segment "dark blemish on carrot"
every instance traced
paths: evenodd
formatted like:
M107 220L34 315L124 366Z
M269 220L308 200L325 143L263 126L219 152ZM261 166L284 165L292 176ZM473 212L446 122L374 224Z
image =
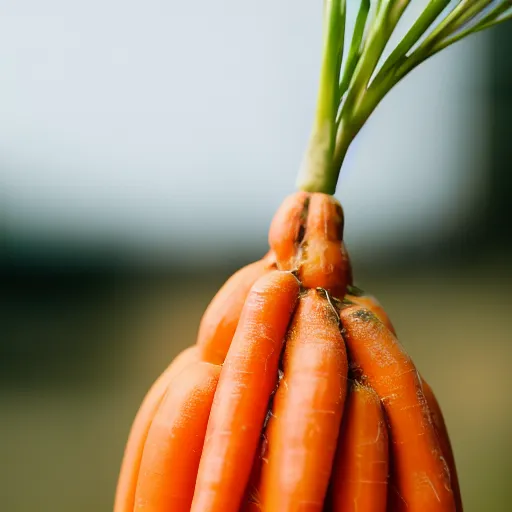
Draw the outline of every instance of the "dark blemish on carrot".
M352 314L352 316L361 320L365 322L375 321L378 320L376 316L370 311L366 309L358 309L357 311Z

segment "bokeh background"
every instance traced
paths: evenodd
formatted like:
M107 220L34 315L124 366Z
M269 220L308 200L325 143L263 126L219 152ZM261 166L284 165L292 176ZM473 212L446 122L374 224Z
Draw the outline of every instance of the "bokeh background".
M285 195L291 193L313 115L320 53L321 3L304 0L135 1L93 0L86 2L5 0L0 15L0 510L7 512L86 512L111 510L117 473L130 423L147 388L178 351L193 342L201 314L219 286L236 269L266 252L266 232L272 215ZM338 189L346 213L346 240L353 257L358 284L380 297L397 328L400 338L438 394L451 433L467 512L510 511L512 462L511 342L511 208L512 30L509 24L473 37L432 59L400 84L379 107L349 152ZM401 34L426 1L416 1L400 28ZM354 2L349 2L349 19L355 18Z

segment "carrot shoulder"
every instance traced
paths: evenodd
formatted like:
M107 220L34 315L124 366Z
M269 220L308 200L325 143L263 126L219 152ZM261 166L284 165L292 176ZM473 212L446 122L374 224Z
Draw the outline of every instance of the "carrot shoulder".
M212 300L202 317L198 333L197 344L201 360L219 364L223 363L236 329L243 306L250 289L259 278L271 270L273 263L273 256L269 253L266 257L244 267L231 276L221 288Z
M416 368L395 337L377 317L367 310L355 305L341 310L340 314L343 326L344 337L352 361L362 374L362 378L368 380L382 401L390 427L393 466L392 477L398 499L395 505L394 511L406 510L410 512L452 512L456 510L448 472L432 422L428 406L422 390L421 381Z
M150 427L143 453L135 496L134 512L189 512L192 500L196 476L204 440L209 414L221 367L205 362L196 362L190 366L168 385L166 394L161 403Z
M169 384L181 371L198 358L196 347L189 347L179 354L155 382L146 395L138 411L131 429L125 450L117 486L114 507L114 512L133 512L135 493L144 446L152 422Z
M241 504L260 436L270 396L276 384L279 359L288 324L298 298L299 284L294 276L287 272L274 271L259 279L252 288L245 303L237 329L226 358L214 398L198 473L191 512L237 512Z
M387 427L379 398L372 389L355 383L349 392L337 449L331 480L328 502L328 510L332 512L385 512L387 501L387 485L389 465L388 456L388 440Z
M261 484L262 510L269 512L285 512L300 511L314 512L322 510L330 476L335 452L347 387L347 360L345 347L339 328L339 320L336 312L327 299L323 291L310 290L301 298L292 322L283 357L283 375L276 393L267 432L268 450L262 469Z

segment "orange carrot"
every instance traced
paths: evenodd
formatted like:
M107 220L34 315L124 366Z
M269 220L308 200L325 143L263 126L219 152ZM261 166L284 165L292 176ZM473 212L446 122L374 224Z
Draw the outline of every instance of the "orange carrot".
M438 438L441 450L449 469L451 485L455 499L457 512L461 512L463 508L455 462L449 436L446 427L441 409L433 391L427 382L422 377L423 390L430 412L432 421ZM386 312L376 298L354 287L349 287L349 294L345 297L350 301L366 308L376 315L379 320L395 335L395 330Z
M342 207L335 198L326 194L317 193L311 194L307 214L304 238L302 246L301 264L299 270L299 277L304 287L309 288L321 287L327 290L335 297L342 299L346 293L347 286L352 283L352 273L349 258L343 243L343 235L344 219Z
M117 486L115 499L114 512L133 512L136 486L144 447L151 423L169 384L181 371L198 358L196 347L189 347L179 354L169 366L155 382L146 395L135 418L125 450Z
M353 287L349 287L348 292L345 298L349 301L365 308L372 312L396 337L396 332L392 323L383 307L374 296L365 294L363 291Z
M427 403L423 394L420 377L414 365L389 329L370 312L357 306L351 306L341 310L340 314L343 327L344 336L351 360L357 370L362 373L362 378L370 382L382 401L389 422L393 465L393 481L399 498L392 512L403 510L410 512L455 512L455 503L448 472L431 419Z
M328 510L332 512L385 512L387 500L388 456L388 434L383 412L379 399L375 392L369 388L356 383L352 387L348 396L333 469L328 501Z
M328 194L298 192L285 200L275 215L270 228L269 237L270 246L276 255L278 268L286 270L297 270L302 284L307 288L324 288L334 296L341 299L345 294L347 285L352 283L352 275L350 261L343 242L343 232L344 220L342 208L338 201Z
M261 480L261 473L263 461L266 457L266 447L267 445L265 431L265 426L264 428L261 437L259 446L257 450L254 458L248 483L245 491L245 495L242 503L241 512L250 512L254 510L259 510L261 507L260 486Z
M149 430L143 453L135 496L134 512L189 512L192 500L195 482L205 436L209 414L221 367L205 362L197 362L188 366L179 378L169 384L166 394L160 405Z
M250 289L259 277L269 272L274 264L274 257L270 252L265 258L244 267L230 277L217 293L206 310L202 318L199 329L197 343L201 360L219 364L223 363L236 329L243 306Z
M271 394L276 384L279 359L286 331L299 294L299 283L290 272L273 271L259 279L252 288L246 300L236 332L227 355L212 406L191 509L192 512L237 512L240 507L251 469Z
M312 512L322 510L331 472L347 388L347 358L344 344L339 328L339 318L323 291L310 290L301 298L291 326L283 357L283 376L275 396L267 434L268 438L268 452L262 468L261 485L262 510L270 512L289 512L298 510Z
M259 446L255 455L248 484L246 490L241 512L254 512L262 510L261 483L263 465L268 461L268 437L269 429L272 425L272 404L268 404L270 405L267 415L264 427L261 433ZM282 372L280 372L281 378L282 376Z
M258 503L252 502L245 502L240 510L240 512L260 512L262 511L261 507Z
M425 379L422 378L423 387L423 391L429 407L434 427L437 434L442 452L449 469L450 473L451 486L454 494L457 512L463 512L463 507L455 460L448 432L443 416L441 408L432 389Z
M276 257L278 268L282 270L296 270L299 265L300 247L304 234L304 226L306 219L308 206L310 198L310 194L303 192L298 192L285 199L275 214L270 227L269 234L269 244Z

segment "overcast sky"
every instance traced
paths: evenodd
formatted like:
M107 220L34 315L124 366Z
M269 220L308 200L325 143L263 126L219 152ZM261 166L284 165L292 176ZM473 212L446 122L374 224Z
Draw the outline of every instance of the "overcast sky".
M203 0L89 1L49 0L3 0L0 18L0 176L3 224L12 232L47 234L71 233L75 236L118 239L134 245L172 245L182 250L210 248L212 256L223 257L223 243L261 243L272 215L284 196L294 191L295 178L312 122L320 55L321 0ZM485 147L482 80L486 38L478 35L439 56L413 73L388 96L350 150L337 191L347 216L347 237L354 251L387 246L412 236L429 236L445 225L456 224L475 206L481 177L472 172ZM411 19L425 1L419 1L407 20Z

